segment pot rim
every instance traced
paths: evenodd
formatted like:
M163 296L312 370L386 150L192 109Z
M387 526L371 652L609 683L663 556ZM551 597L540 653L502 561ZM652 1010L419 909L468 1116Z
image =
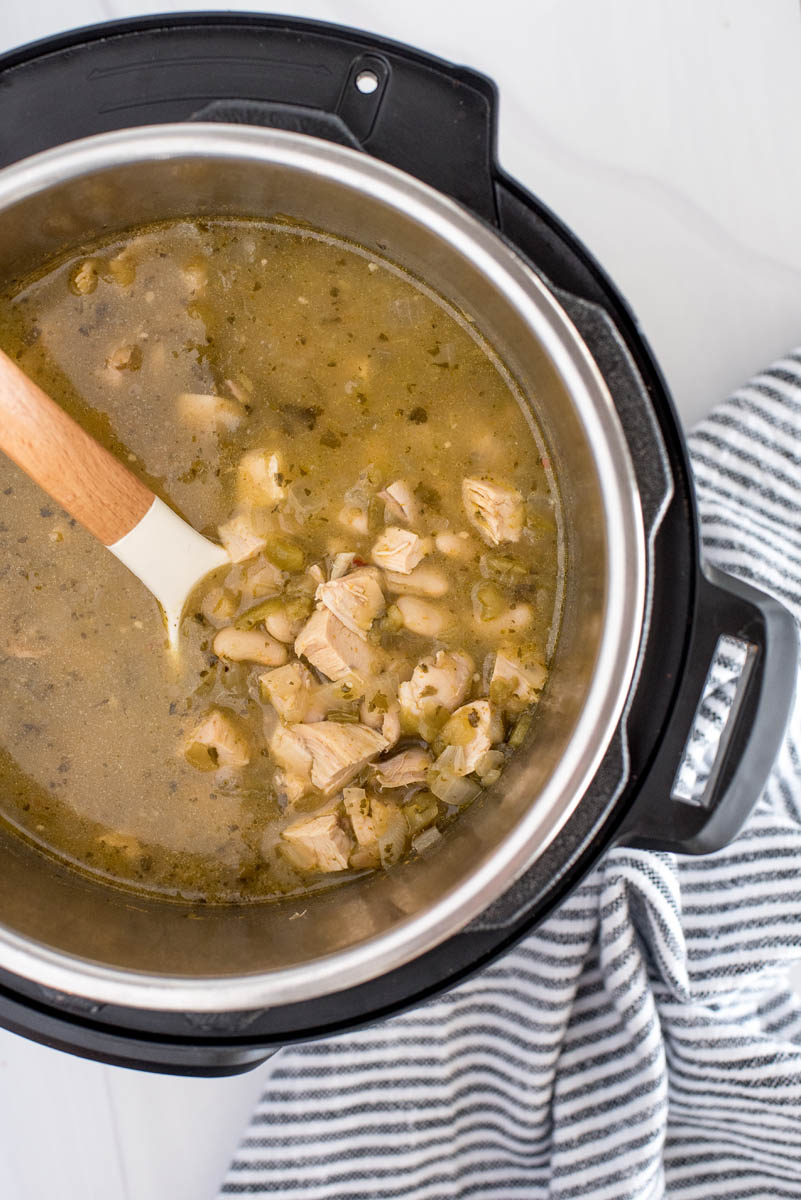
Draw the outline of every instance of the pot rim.
M646 550L638 488L629 450L611 395L585 343L552 292L500 235L446 196L400 170L357 151L306 135L270 129L194 123L138 127L89 137L37 154L0 171L0 211L68 180L139 161L208 159L265 162L314 175L322 173L339 185L362 193L426 226L475 266L527 323L577 407L603 488L607 546L604 622L597 662L569 747L532 806L474 873L445 893L431 907L356 945L291 967L234 976L167 976L118 968L58 951L0 925L0 968L51 989L125 1007L169 1011L221 1012L277 1006L345 990L397 968L440 944L475 918L525 871L570 818L599 766L624 710L638 655L645 608Z

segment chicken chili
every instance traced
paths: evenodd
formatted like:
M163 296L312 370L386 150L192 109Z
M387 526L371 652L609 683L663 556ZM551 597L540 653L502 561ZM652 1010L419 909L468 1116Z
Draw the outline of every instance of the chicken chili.
M122 566L7 461L1 461L0 803L4 819L52 854L117 883L191 899L241 901L302 892L432 850L447 823L494 781L526 732L547 676L559 616L559 507L541 437L502 366L468 319L395 266L326 235L286 223L227 220L165 222L65 259L0 299L0 343L40 385L200 531L225 545L232 562L196 590L183 620L180 663L170 660L157 604Z

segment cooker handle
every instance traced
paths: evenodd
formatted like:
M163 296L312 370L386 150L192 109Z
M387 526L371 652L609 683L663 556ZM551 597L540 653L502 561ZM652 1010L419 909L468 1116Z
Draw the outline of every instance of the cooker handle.
M479 217L498 227L499 222L495 186L498 171L496 159L497 89L493 81L479 73L425 56L403 45L371 37L369 48L343 34L351 53L343 54L346 45L332 46L331 37L338 37L337 28L305 22L303 39L274 48L273 55L300 54L305 102L298 103L298 85L288 62L286 72L274 71L274 62L267 65L261 83L263 95L256 95L249 75L245 99L214 97L186 116L188 120L260 125L302 133L359 149L406 172L462 203ZM308 60L313 48L314 67Z
M730 842L749 816L765 784L781 744L793 702L799 654L798 628L792 614L779 602L738 579L704 563L702 571L686 671L670 721L635 802L615 840L628 846L693 854L712 853ZM722 637L739 643L744 661L736 684L730 676L725 703L731 702L712 763L702 762L700 795L691 787L693 772L680 776L682 765L687 763L697 719L715 724L715 680L710 671ZM710 746L708 731L695 743L698 748Z

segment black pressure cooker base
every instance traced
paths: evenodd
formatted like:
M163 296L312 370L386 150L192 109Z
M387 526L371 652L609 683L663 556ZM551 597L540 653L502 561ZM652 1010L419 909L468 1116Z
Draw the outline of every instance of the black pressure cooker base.
M14 51L0 59L0 165L84 136L123 127L188 120L224 120L274 126L342 142L392 163L459 201L513 244L552 288L581 331L608 383L630 443L639 444L640 488L653 504L649 628L659 632L642 644L639 677L625 720L591 787L567 826L524 877L479 922L411 963L356 989L269 1010L205 1015L124 1010L52 992L27 981L0 972L0 1023L37 1041L120 1065L192 1074L229 1074L249 1068L283 1043L335 1034L390 1015L454 985L501 953L555 908L610 845L635 802L666 726L685 663L696 598L698 567L696 516L684 444L664 381L630 310L593 257L547 208L501 171L495 157L497 90L488 78L368 34L313 22L269 16L202 14L136 19L80 30ZM366 71L376 88L366 95L355 84Z

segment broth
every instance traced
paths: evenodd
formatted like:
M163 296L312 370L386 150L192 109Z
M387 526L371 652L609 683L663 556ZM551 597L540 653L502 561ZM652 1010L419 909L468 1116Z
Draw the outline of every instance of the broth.
M159 606L136 579L7 460L0 460L0 597L3 619L0 635L0 810L4 819L48 852L121 885L177 897L237 902L303 891L434 849L438 833L497 776L530 718L545 680L559 620L559 509L542 438L502 366L470 321L397 267L321 233L282 222L184 220L151 227L61 260L0 299L0 345L60 404L196 528L245 556L198 589L185 614L180 667L168 657ZM316 612L335 625L356 587L374 607L365 628L348 629L361 669L329 669L303 631ZM361 737L365 761L354 773L322 776L320 730L339 743ZM427 705L420 673L450 671L451 701ZM311 784L294 761L298 737L312 759ZM306 825L319 817L328 825L307 837Z

